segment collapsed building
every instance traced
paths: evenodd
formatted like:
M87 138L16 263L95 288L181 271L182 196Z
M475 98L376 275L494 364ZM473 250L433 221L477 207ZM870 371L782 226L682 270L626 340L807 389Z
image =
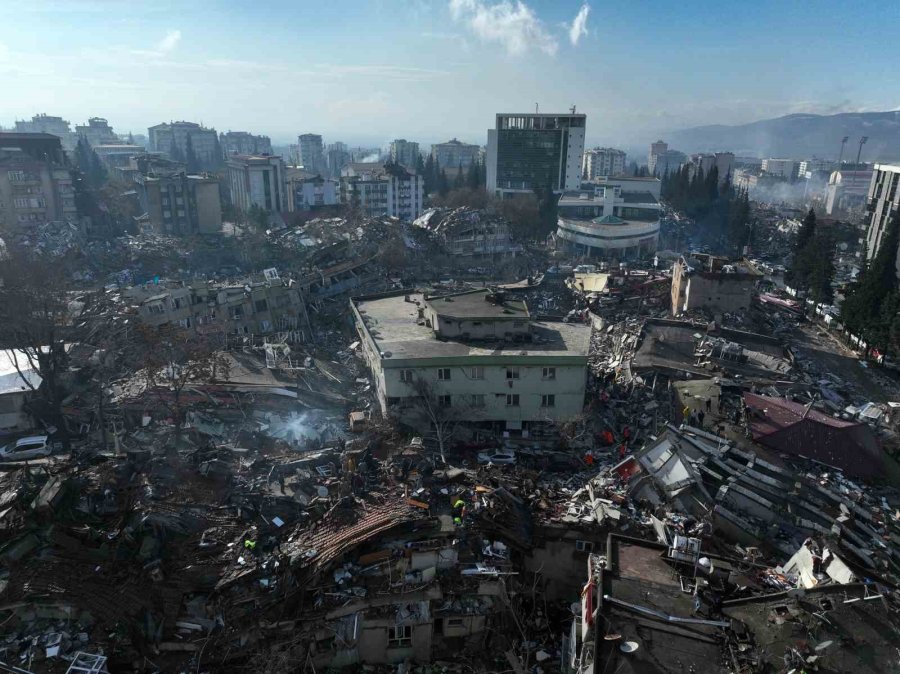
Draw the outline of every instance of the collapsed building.
M294 338L290 333L309 333L309 318L306 312L306 306L298 284L291 279L281 279L275 269L270 269L262 278L238 284L223 284L206 281L195 281L188 283L167 283L160 285L151 284L131 287L123 293L125 301L135 304L139 318L146 325L156 327L167 325L209 334L214 333L245 335L282 333L293 341L305 341L302 334Z
M491 217L487 212L467 207L452 209L428 209L412 223L429 231L437 238L450 255L472 259L488 258L492 259L513 258L524 250L521 244L516 242L512 236L509 223L500 217Z
M763 275L746 262L740 261L729 262L727 258L695 253L688 258L682 257L673 265L671 293L673 317L701 308L716 314L724 312L733 312L749 308L756 285Z
M675 379L699 375L708 376L716 370L747 377L778 381L789 377L792 369L792 356L779 339L770 336L725 328L716 324L702 325L690 322L661 319L651 319L644 322L640 334L640 343L631 362L633 372L663 371Z

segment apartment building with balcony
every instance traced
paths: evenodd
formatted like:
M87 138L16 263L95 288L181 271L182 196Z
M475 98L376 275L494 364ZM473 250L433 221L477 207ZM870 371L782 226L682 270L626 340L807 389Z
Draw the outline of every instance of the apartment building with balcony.
M19 133L36 134L48 134L56 136L60 139L63 149L68 150L73 150L77 142L77 137L71 130L70 122L58 116L53 116L42 113L33 116L30 120L17 120L15 123L15 132Z
M391 142L390 147L390 161L414 169L420 156L419 151L419 143L402 139L398 139Z
M613 148L604 148L598 147L584 152L582 164L582 178L589 180L602 176L614 176L624 174L626 166L626 155L624 151Z
M121 143L120 138L116 135L106 119L97 117L93 117L88 120L87 124L83 125L76 125L75 132L77 136L83 138L93 147L104 145L117 145Z
M424 178L412 170L399 164L378 162L376 163L351 163L343 168L340 186L341 202L358 208L368 216L374 217L386 215L410 222L414 220L422 213L424 206Z
M218 165L222 159L218 154L220 150L218 135L215 129L204 127L197 123L183 121L164 123L148 128L149 145L148 150L168 154L170 159L178 159L187 157L188 141L189 137L195 155L200 162L205 165ZM173 146L182 157L172 157Z
M900 210L900 164L875 164L867 195L867 203L868 225L866 243L867 256L870 262L880 250L885 233L892 219L899 216ZM896 274L900 277L900 266Z
M121 180L132 184L142 211L136 221L140 226L156 233L173 236L220 233L222 226L222 210L219 180L210 174L188 174L183 163L172 161L155 154L131 155L126 166L118 166L113 170Z
M441 168L457 169L461 166L464 170L469 168L472 164L477 162L480 156L481 150L480 145L465 143L454 138L446 142L431 145L431 154L433 159Z
M24 233L37 226L53 221L79 222L72 172L66 160L59 137L51 134L35 133L0 133L0 228L5 233Z
M268 136L260 135L254 135L248 132L240 131L230 131L220 134L220 145L225 156L237 154L242 155L271 155L273 152L271 141Z

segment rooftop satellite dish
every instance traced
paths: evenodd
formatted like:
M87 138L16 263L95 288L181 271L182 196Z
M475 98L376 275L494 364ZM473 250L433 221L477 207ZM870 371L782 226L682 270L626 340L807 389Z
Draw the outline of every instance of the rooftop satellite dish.
M621 652L626 653L633 653L639 649L639 643L632 641L627 641L622 643L619 648Z

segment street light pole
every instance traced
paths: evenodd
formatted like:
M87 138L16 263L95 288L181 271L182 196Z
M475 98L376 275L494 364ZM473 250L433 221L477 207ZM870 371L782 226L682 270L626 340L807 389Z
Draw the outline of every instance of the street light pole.
M840 170L841 166L842 158L845 146L849 139L849 136L843 136L841 143L841 148L838 162L837 166L837 170Z
M857 156L856 161L857 166L859 165L861 154L862 146L867 142L868 138L867 136L862 136L860 139L859 143L859 147Z

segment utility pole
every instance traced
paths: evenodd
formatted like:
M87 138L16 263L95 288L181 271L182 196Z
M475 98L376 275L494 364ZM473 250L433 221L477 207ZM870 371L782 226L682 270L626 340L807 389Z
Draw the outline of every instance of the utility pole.
M859 142L858 155L857 153L856 164L858 168L858 164L859 166L860 161L862 146L867 142L868 138L867 136L862 136Z
M849 136L844 136L841 142L841 148L838 162L837 166L837 170L840 170L841 166L842 158L845 146L849 139Z

